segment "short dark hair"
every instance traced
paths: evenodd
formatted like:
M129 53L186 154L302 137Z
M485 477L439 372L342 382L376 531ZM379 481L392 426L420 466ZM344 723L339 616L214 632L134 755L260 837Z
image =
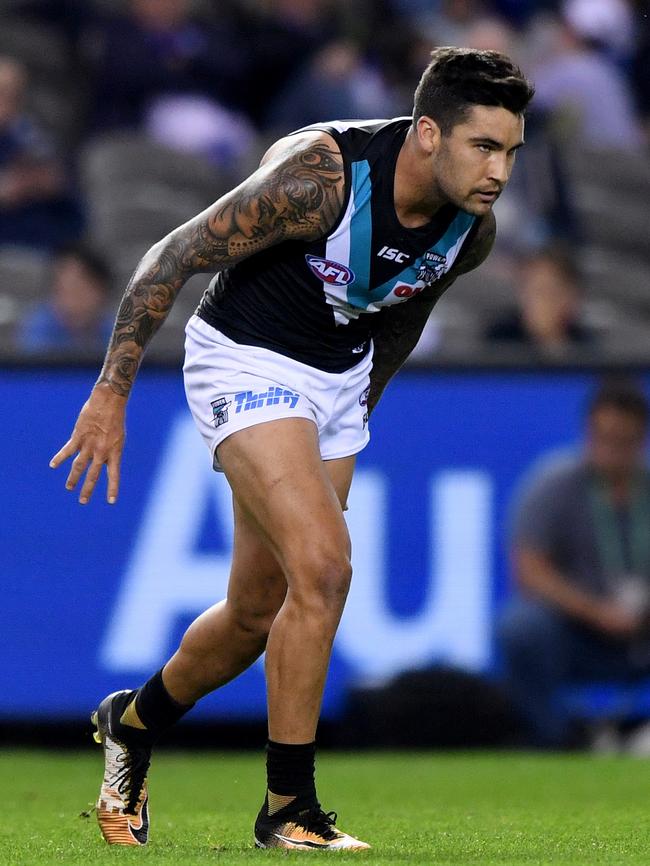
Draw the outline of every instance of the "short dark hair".
M88 243L81 241L62 246L56 250L53 261L54 266L66 259L74 259L79 262L90 275L108 291L111 289L112 271L107 261L101 253Z
M643 427L647 427L650 415L650 409L647 398L641 388L632 380L616 378L617 379L607 379L603 382L592 396L588 405L588 416L590 420L601 408L613 408L635 418Z
M465 119L472 106L478 105L503 107L514 114L523 114L534 93L534 88L521 71L507 56L499 52L450 47L440 47L432 50L430 63L426 68L415 91L413 119L414 124L423 116L431 117L440 128L443 135L449 135L453 127Z

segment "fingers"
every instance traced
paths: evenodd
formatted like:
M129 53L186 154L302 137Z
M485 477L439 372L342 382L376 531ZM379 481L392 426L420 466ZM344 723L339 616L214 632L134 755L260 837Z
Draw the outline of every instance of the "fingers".
M103 466L107 464L108 482L107 501L111 504L115 503L118 495L120 475L120 452L112 454L106 459L93 458L88 452L80 452L72 463L70 472L65 485L67 490L74 490L84 472L88 469L79 496L79 504L87 504L98 482ZM55 459L66 452L67 445L52 460L51 466ZM67 459L70 454L66 453L60 460Z
M66 489L73 490L77 485L82 474L87 469L86 475L79 496L79 504L87 504L93 492L100 477L103 466L107 464L108 480L107 500L111 505L116 502L119 488L120 468L120 454L113 455L106 460L91 459L89 454L80 453L73 462L71 470L66 483Z
M83 474L86 473L79 496L79 504L87 504L99 480L103 465L107 466L108 481L107 502L113 505L117 499L120 476L120 465L124 436L117 436L108 448L104 442L98 442L96 436L79 436L76 427L71 437L60 450L50 461L50 467L55 469L76 453L65 486L70 492L76 488Z
M120 455L113 455L109 458L107 466L108 482L107 500L109 504L113 504L116 502L118 494L120 477Z
M80 452L72 463L70 472L66 481L66 490L73 490L76 486L81 476L91 460L91 456L86 452Z
M103 464L103 462L93 461L88 470L81 491L79 498L79 502L82 504L87 504L99 478Z
M52 458L49 464L50 468L56 468L63 462L75 453L77 449L76 440L72 436L65 444Z

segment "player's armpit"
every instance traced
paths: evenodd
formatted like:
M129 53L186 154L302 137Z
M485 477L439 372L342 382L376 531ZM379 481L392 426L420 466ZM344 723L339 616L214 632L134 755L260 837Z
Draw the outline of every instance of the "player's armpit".
M385 387L416 346L435 302L442 292L433 297L424 292L402 304L382 309L380 325L375 331L373 337L374 352L372 369L370 375L370 390L367 404L369 414L373 411ZM447 288L451 283L447 277L443 288Z
M137 268L123 297L99 382L105 382L119 395L128 397L145 348L153 335L164 321L184 283L195 273L222 269L285 240L311 240L324 236L337 220L343 204L345 179L343 161L337 145L329 134L309 133L287 139L273 150L271 157L250 177L203 212L175 230L148 251Z

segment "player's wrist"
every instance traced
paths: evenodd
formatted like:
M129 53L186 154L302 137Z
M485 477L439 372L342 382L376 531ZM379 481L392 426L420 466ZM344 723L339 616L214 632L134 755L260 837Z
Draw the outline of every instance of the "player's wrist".
M93 388L93 393L96 393L104 398L115 402L119 404L125 404L130 393L130 384L127 388L124 383L119 383L104 373L100 375Z

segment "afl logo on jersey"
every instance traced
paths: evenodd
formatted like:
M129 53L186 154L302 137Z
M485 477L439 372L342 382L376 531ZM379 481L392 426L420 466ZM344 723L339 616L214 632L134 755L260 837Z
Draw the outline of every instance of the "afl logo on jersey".
M317 278L331 285L338 286L344 286L352 283L355 279L354 273L346 266L340 263L334 261L308 254L305 258L308 265Z

